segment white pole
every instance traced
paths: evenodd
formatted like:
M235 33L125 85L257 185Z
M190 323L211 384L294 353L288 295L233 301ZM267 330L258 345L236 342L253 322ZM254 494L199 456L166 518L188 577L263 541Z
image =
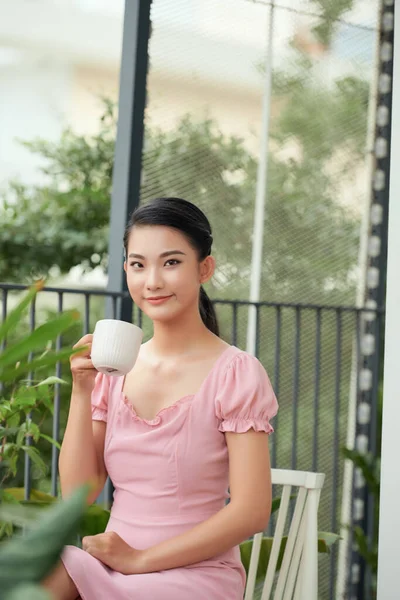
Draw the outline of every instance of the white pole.
M250 294L250 302L256 302L260 301L260 289L262 266L262 255L265 211L268 189L268 154L270 123L270 112L272 79L273 37L275 2L271 0L268 23L267 51L265 65L265 83L262 114L261 145L259 158L254 216L251 271ZM249 306L247 336L247 351L254 355L256 351L257 317L255 306Z
M379 537L378 584L377 600L397 600L399 596L399 572L397 534L400 530L400 512L398 507L400 495L400 473L399 464L400 442L399 428L400 418L399 385L400 298L399 260L400 256L400 170L397 163L400 152L400 11L395 10L394 25L394 57L392 115L390 195L389 202L388 258L387 277L384 372L382 444Z
M369 102L368 126L366 144L367 149L366 178L369 186L360 228L360 242L358 260L358 267L359 273L356 297L356 308L364 308L368 260L368 243L371 205L373 197L372 184L372 179L374 168L374 149L379 61L379 52L380 48L379 35L376 35L375 50L375 57ZM351 522L351 507L353 472L353 462L345 459L344 464L341 510L340 533L341 539L339 543L338 570L336 585L336 600L344 600L346 593L346 586L350 537L349 526ZM348 410L346 447L353 449L354 445L356 421L356 409L358 384L357 339L353 343ZM376 11L376 22L379 22L380 7L378 3ZM362 327L363 318L362 316L359 323Z

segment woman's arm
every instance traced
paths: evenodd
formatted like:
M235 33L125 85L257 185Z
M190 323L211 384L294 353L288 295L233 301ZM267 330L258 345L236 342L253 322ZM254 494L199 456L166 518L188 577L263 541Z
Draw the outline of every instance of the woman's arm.
M90 351L92 335L88 334L81 339L73 348L86 347L82 352L71 357L71 370L73 377L73 384L68 419L59 458L59 471L62 495L67 496L82 484L89 482L97 482L96 488L89 496L87 501L89 505L97 498L103 487L107 477L103 456L106 427L106 422L92 421L91 400L91 394L94 387L96 373L90 358Z
M62 496L66 497L83 484L90 482L97 482L96 488L88 497L87 501L89 505L94 502L104 486L107 476L103 456L106 427L106 422L92 421L92 417L90 405L90 398L74 390L71 399L67 426L64 436L59 459L59 471Z
M225 433L229 454L229 470L231 499L230 503L213 516L187 532L149 548L141 553L142 572L152 572L185 566L212 558L229 550L257 532L262 531L267 527L270 515L272 498L270 462L267 433L251 430L246 433ZM137 572L137 551L132 554L132 572Z

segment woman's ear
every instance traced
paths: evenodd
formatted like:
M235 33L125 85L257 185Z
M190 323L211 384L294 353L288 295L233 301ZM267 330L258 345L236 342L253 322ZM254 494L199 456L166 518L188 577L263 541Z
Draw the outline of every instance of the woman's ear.
M124 265L123 266L125 273L127 273L127 263L128 262L124 261Z
M203 284L208 282L212 277L215 271L216 263L214 256L207 256L200 265L200 283Z

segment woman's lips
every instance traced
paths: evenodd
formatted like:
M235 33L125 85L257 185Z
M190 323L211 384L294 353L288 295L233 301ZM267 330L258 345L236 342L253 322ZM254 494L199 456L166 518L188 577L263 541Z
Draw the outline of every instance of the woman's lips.
M148 300L146 301L153 305L158 305L163 303L169 300L172 296L162 296L164 297L159 297L149 298L145 299Z

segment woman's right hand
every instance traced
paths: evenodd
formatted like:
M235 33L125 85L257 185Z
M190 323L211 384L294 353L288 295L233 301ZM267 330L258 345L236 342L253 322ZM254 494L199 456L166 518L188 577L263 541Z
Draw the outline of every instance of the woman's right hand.
M82 351L72 355L70 358L70 365L73 382L73 387L76 391L90 394L93 390L97 373L97 370L95 369L91 360L91 351L93 335L91 334L87 334L80 339L73 347L74 350L82 347Z

